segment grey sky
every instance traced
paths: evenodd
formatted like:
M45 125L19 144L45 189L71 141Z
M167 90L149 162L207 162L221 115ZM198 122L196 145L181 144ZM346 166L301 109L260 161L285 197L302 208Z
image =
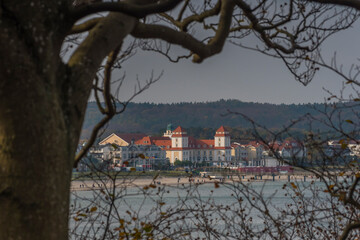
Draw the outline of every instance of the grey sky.
M121 91L123 99L132 92L137 74L140 80L144 80L150 76L152 69L157 75L164 69L164 75L158 82L145 92L135 98L134 102L147 102L164 103L198 101L212 101L222 99L237 99L242 101L265 102L278 104L323 102L325 98L329 96L322 88L324 87L337 93L342 85L343 79L325 69L321 70L310 84L305 87L294 79L281 61L252 51L240 48L227 42L222 53L206 60L201 64L195 64L188 60L183 60L179 63L171 63L166 58L155 53L147 52L138 52L133 58L122 64L127 76L125 85ZM359 26L330 37L322 48L328 57L328 61L336 50L339 61L343 63L346 70L353 63L357 62L360 55L360 49L355 45L360 35Z

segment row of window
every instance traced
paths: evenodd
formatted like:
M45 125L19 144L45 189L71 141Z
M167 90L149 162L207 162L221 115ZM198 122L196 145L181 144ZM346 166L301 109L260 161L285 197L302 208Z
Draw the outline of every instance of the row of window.
M208 146L208 145L204 145L206 144L202 145L197 145L197 148L202 148L200 147L204 148L207 148ZM193 144L191 144L187 147L191 147L189 148L194 147L196 146ZM175 147L178 147L179 146L176 142L175 145ZM210 148L214 147L212 146L214 145L209 145L209 147ZM170 148L170 146L166 147L169 148ZM186 146L186 144L183 145Z
M205 156L201 157L200 156L194 157L196 156L192 157L191 156L189 157L184 157L183 160L186 161L190 160L191 161L214 161L212 160L217 158L210 157L212 156L208 157L203 157ZM217 160L220 161L224 160L226 161L230 161L231 159L231 157L227 157L223 158L219 156L218 156ZM175 160L179 160L176 156Z
M123 159L132 158L139 158L139 155L141 154L132 153L130 154L124 154L122 155ZM158 158L162 156L160 155L164 155L161 157L165 157L165 154L148 154L150 155L146 155L146 157L154 158ZM120 157L120 155L116 154L116 157ZM143 153L142 155L144 155Z

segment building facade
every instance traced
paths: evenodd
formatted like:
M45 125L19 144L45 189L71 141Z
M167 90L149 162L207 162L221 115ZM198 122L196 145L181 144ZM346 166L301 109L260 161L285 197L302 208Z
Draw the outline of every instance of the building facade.
M107 151L107 159L111 158L115 164L120 164L123 162L135 157L135 155L143 154L150 158L167 158L172 165L177 161L190 161L194 163L207 162L213 165L217 165L221 166L229 164L231 161L231 141L229 132L222 126L215 131L214 139L196 139L193 137L188 135L185 129L179 126L174 130L172 130L172 126L169 124L166 131L162 137L155 137L143 135L140 139L141 134L133 135L129 134L122 136L119 134L111 134L98 144L103 146L98 149L102 149L106 146L115 145L118 147L110 152ZM129 140L132 136L133 141L136 136L138 139L132 142ZM131 150L133 153L132 158L131 155Z
M179 126L174 130L172 131L168 128L161 140L154 140L153 142L164 150L166 151L166 155L169 159L171 164L173 164L177 161L205 162L210 162L215 165L223 165L231 161L231 148L230 141L231 141L229 132L222 126L217 130L214 136L214 139L196 139L193 137L188 135L185 129Z
M125 146L121 146L114 143L111 144L109 143L92 147L89 152L91 156L96 158L101 162L106 161L112 168L117 167L141 167L145 169L151 169L155 165L162 164L166 164L167 160L166 156L166 152L160 147L156 145L150 144L143 145L137 144L133 141L129 145Z

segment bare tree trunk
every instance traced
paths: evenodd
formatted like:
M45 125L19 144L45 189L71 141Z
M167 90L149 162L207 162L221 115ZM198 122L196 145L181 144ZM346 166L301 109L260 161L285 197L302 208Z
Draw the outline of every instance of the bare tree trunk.
M10 87L8 98L2 95L0 102L0 112L2 116L0 126L0 174L1 178L0 189L0 207L1 211L0 220L0 239L66 239L69 195L69 188L71 173L71 161L73 157L73 152L67 141L67 130L57 104L52 102L49 98L37 96L28 96L33 94L20 93L12 95L15 89ZM16 88L16 80L11 85ZM43 102L48 102L45 107ZM17 94L23 94L22 98Z
M134 27L137 19L121 14L111 14L106 21L95 28L97 32L89 34L84 47L79 47L67 65L62 63L59 54L64 39L70 30L74 22L69 13L69 0L47 1L37 0L20 2L3 0L0 5L0 148L0 239L68 239L69 192L72 169L88 98L92 87L92 80L102 59L120 44L122 40ZM117 31L109 37L101 34L104 29L110 32L117 23ZM92 48L92 44L103 48ZM89 53L93 58L87 58Z
M0 72L0 217L0 239L67 239L68 231L69 190L72 166L79 134L74 129L81 129L82 116L80 112L78 119L71 117L74 111L69 108L70 104L66 102L66 96L65 87L59 86L67 76L64 69L56 69L61 65L59 55L61 42L57 42L53 39L60 39L56 31L47 31L53 27L45 17L35 25L36 15L32 16L34 21L30 20L29 11L18 3L2 2L0 12L0 57L1 61ZM32 1L33 7L37 7L38 1ZM87 98L78 100L86 104ZM40 16L43 9L39 8ZM33 26L32 30L27 26Z
M69 132L69 124L66 120L62 104L50 83L44 84L47 80L39 75L28 66L24 66L25 69L12 73L11 79L7 74L0 74L2 92L0 96L0 174L1 178L0 187L0 239L66 239L69 197L69 189L72 165L77 140Z

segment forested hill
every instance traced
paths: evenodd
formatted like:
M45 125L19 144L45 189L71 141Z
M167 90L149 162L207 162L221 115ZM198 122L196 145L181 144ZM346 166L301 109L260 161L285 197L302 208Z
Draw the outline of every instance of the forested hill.
M159 104L147 103L130 103L124 113L113 118L105 130L105 134L113 132L140 132L154 135L159 134L166 129L167 123L172 123L174 127L180 125L186 128L205 128L216 129L222 125L234 128L240 128L245 129L251 127L251 123L247 120L237 114L229 114L229 111L241 113L246 115L258 123L268 128L281 128L285 125L289 124L291 120L294 120L310 112L313 116L320 116L318 109L324 109L324 104L310 104L290 105L280 104L282 105L243 102L236 100L221 100L216 102L194 103ZM88 138L92 128L102 117L97 108L96 103L89 102L87 112L83 128L82 138ZM308 129L308 124L304 122L296 125L295 128L302 130ZM312 127L320 128L322 126L314 123Z

